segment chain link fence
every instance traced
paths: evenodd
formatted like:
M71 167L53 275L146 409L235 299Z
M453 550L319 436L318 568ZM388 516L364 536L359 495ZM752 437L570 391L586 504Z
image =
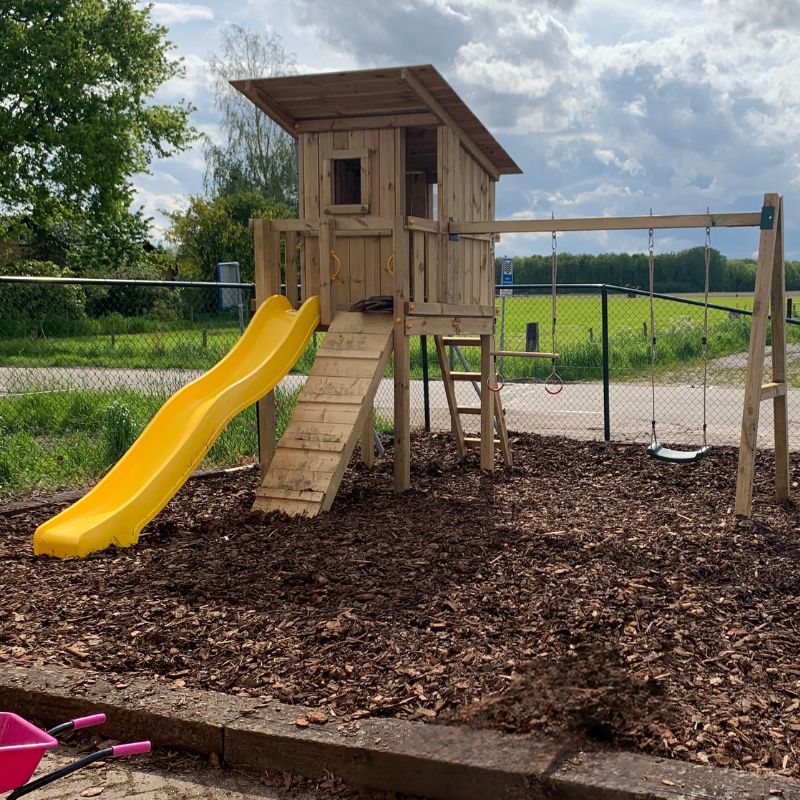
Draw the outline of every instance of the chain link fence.
M130 281L0 276L0 497L94 481L116 461L170 395L214 365L236 342L250 317L251 284L205 284L176 281ZM208 453L205 465L232 464L252 458L257 449L256 411L251 407L237 417Z
M250 316L253 285L0 276L0 497L95 481L116 461L170 395L214 365L237 342ZM649 300L645 292L613 286L567 285L558 286L556 338L552 341L550 285L514 286L510 297L498 296L496 344L500 351L558 351L556 369L565 386L558 395L547 394L543 385L552 368L550 359L500 358L498 367L504 387L501 394L510 431L648 443L652 408ZM659 438L668 444L694 446L701 442L703 416L702 297L659 296L655 301L657 352L655 401ZM752 297L735 297L715 297L709 311L709 348L707 402L709 443L738 445ZM414 428L449 431L451 423L433 338L415 337L411 343L411 401ZM258 444L256 409L251 406L235 418L209 452L204 466L232 465L256 459ZM279 434L290 416L298 392L312 363L321 335L314 340L276 392ZM375 403L379 433L392 431L393 393L390 369L379 387ZM788 370L790 386L800 384L800 319L789 319ZM477 348L448 348L447 356L455 370L479 371ZM796 392L790 392L790 446L800 449L800 410ZM458 404L479 406L480 383L457 382ZM771 403L763 403L759 445L771 444ZM478 431L478 416L464 416L466 432Z
M549 284L506 287L498 286L496 344L500 351L558 352L555 370L564 383L562 391L554 395L545 391L545 383L553 368L552 360L511 357L499 358L497 364L509 430L594 439L649 443L654 404L659 439L675 446L693 447L701 444L704 413L703 294L681 296L655 295L654 310L657 345L655 371L651 364L649 295L642 290L606 285L558 285L555 342L551 332L552 308ZM738 446L739 442L753 295L712 296L708 311L708 357L705 399L709 443ZM800 319L794 318L794 299L787 300L787 366L789 386L800 387ZM430 392L430 427L435 430L449 430L450 419L444 395L432 381ZM797 392L789 392L790 446L800 450L800 399ZM770 446L772 433L772 404L764 402L760 411L759 446ZM454 348L456 369L479 370L479 351ZM460 405L478 404L479 386L461 383L456 386ZM429 342L430 378L438 381L440 375L434 347ZM771 351L768 345L764 381L769 380ZM467 429L475 430L478 422L467 419Z

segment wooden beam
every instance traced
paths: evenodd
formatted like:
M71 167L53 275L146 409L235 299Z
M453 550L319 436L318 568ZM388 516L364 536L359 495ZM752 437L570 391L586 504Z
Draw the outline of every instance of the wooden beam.
M437 316L435 315L454 317L495 317L495 305L486 306L463 304L455 304L428 302L414 302L407 304L406 313L412 316Z
M332 321L333 293L331 276L332 272L332 261L331 252L335 249L336 221L333 217L320 220L319 239L320 299L321 313L321 323L328 326Z
M394 330L393 334L394 354L394 490L399 494L411 488L410 387L410 342L404 328L404 310L410 294L410 267L409 240L404 217L406 205L406 130L399 128L388 132L393 141L394 153L392 168L394 187L393 197L395 205L394 232L392 243L394 259L392 281Z
M451 317L439 315L431 316L406 316L405 321L405 331L407 336L420 335L451 336L455 334L470 334L487 335L494 332L494 318L484 317Z
M668 229L719 227L758 227L760 223L760 212L736 212L734 213L712 214L612 217L604 217L540 220L506 220L467 222L452 222L449 226L449 234L505 233L590 231Z
M376 457L374 435L374 407L369 409L367 417L362 429L360 437L360 453L361 461L366 467L371 468L375 465Z
M418 230L436 234L447 235L448 231L448 227L447 223L442 223L438 221L418 217L410 216L406 218L407 220L408 229Z
M439 119L454 131L463 145L490 176L495 180L499 180L500 174L496 167L458 123L408 69L401 69L401 77L415 92Z
M280 274L278 270L277 288L274 281L275 270L270 262L274 255L274 242L281 234L273 230L268 220L255 220L252 228L254 240L255 280L255 295L256 307L260 306L268 297L280 292ZM268 470L276 451L276 441L277 419L274 392L270 392L257 403L257 418L260 468L262 479Z
M315 132L384 129L407 127L428 127L440 124L439 120L433 113L399 113L391 115L380 115L334 118L308 119L300 120L294 123L294 131L298 133Z
M775 208L775 220L771 229L761 230L751 322L751 328L741 430L735 503L735 514L750 517L752 510L752 497L759 417L760 413L762 380L765 350L766 334L773 277L772 273L776 253L777 229L780 219L780 204L778 194L767 194L764 199L764 204ZM776 313L782 317L785 309L779 308Z
M298 308L298 291L297 246L297 234L294 232L287 232L285 239L285 271L286 293L287 298L292 304L294 308Z
M775 477L776 497L779 502L787 500L790 494L790 475L786 359L785 282L783 206L783 199L778 197L778 209L776 215L776 244L772 267L771 300L771 310L772 380L780 388L773 398L773 414L775 461Z
M232 85L240 91L257 106L263 110L290 135L294 138L297 138L297 134L294 128L294 120L285 111L270 98L260 92L254 82L250 80L232 82Z
M495 444L493 423L494 419L494 394L492 390L497 388L497 382L493 355L494 347L494 336L490 334L481 337L481 368L480 377L481 399L480 442L480 453L481 469L490 472L494 472L494 452Z
M769 399L774 399L782 396L786 396L787 390L786 384L782 382L771 382L762 385L761 390L760 398L762 402Z
M523 351L497 351L492 354L496 357L532 358L547 359L558 359L560 354L556 353L539 352Z
M393 232L394 219L390 217L384 217L356 215L337 221L337 232L342 233L363 231L371 235L389 235L385 231ZM270 220L273 229L282 232L295 232L307 235L318 235L321 218L311 217L303 219ZM252 224L258 220L251 220Z
M402 493L411 487L410 455L410 343L404 327L404 308L408 300L409 288L409 273L408 234L402 217L398 217L396 221L393 246L394 258L393 294L394 332L394 419L395 423L394 466L394 489L396 493Z

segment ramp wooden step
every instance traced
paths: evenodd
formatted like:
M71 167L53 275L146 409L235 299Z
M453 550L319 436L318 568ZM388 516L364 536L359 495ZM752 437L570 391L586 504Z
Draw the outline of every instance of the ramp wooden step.
M470 337L446 336L442 338L443 344L447 346L470 347L481 347L481 337Z
M346 312L337 312L320 347L306 382L300 391L294 412L277 446L276 453L257 491L253 509L261 511L280 511L292 515L303 514L313 516L331 507L346 467L365 426L371 416L375 394L384 374L390 356L394 321L391 316Z
M461 414L480 415L481 411L481 407L463 406L458 406L457 411Z

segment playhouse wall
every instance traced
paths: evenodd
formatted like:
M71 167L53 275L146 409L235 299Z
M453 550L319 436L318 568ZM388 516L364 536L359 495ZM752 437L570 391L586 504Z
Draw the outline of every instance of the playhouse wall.
M440 220L469 221L495 220L495 182L463 146L454 131L446 126L438 129L438 215ZM494 269L493 265L494 243L490 236L463 236L456 242L445 239L441 244L440 265L437 278L440 302L449 303L491 305L494 301Z
M324 160L337 150L355 150L365 148L369 150L369 189L370 201L369 216L392 217L405 214L404 129L389 128L311 133L301 133L299 139L299 209L301 218L318 218L326 216L323 204L325 175ZM342 264L341 279L332 285L332 311L348 309L351 304L366 297L392 293L392 277L385 267L392 252L391 236L349 236L337 234L335 248ZM304 287L304 297L319 292L319 240L314 237L304 237L304 272L308 287Z

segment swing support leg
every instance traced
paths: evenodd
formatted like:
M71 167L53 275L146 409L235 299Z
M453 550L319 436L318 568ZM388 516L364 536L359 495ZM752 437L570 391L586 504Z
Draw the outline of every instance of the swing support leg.
M767 194L764 199L758 257L742 422L737 479L735 509L737 515L748 517L752 515L752 500L759 417L761 402L767 399L773 399L774 417L775 477L777 500L782 501L789 497L788 420L786 389L785 304L785 277L783 247L783 205L781 195ZM772 341L772 383L762 385L767 324L772 305L771 325Z

